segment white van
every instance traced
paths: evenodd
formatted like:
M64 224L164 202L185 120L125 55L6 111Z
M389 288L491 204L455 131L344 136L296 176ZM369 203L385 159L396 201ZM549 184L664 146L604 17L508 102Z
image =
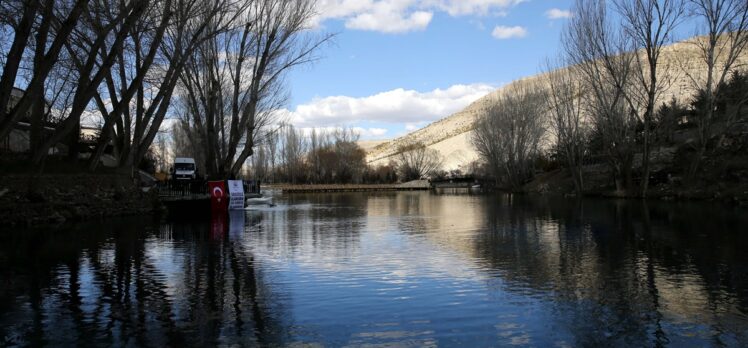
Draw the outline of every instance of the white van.
M197 170L194 158L176 157L174 163L172 175L172 179L177 180L192 180L197 179Z

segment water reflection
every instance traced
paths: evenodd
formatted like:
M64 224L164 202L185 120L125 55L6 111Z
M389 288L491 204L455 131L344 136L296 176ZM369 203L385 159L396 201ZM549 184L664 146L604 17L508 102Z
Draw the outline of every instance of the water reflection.
M110 345L177 346L211 344L258 344L282 341L284 301L276 301L276 296L283 296L268 285L252 254L241 243L241 234L216 234L215 226L208 223L154 225L139 221L119 221L107 226L86 225L63 231L34 231L25 236L11 234L3 236L3 277L6 284L2 296L1 336L7 344L55 345Z
M488 211L489 229L477 237L475 245L476 256L488 261L493 269L502 270L502 279L514 283L507 291L527 286L545 296L552 294L554 322L573 335L576 343L664 346L670 343L679 346L696 341L718 346L746 344L746 290L748 286L746 275L746 254L740 251L747 246L740 229L747 221L744 213L727 212L721 207L698 204L675 205L624 201L577 201L502 197L493 203Z
M438 346L466 344L472 346L521 345L550 346L606 345L647 346L742 346L748 344L748 253L748 239L741 231L748 221L747 212L703 203L676 204L506 196L432 195L422 192L407 193L296 195L279 199L277 207L231 213L213 221L161 223L134 219L102 224L86 224L63 230L1 231L0 236L0 345L141 345L150 346L323 344L335 346L380 345Z

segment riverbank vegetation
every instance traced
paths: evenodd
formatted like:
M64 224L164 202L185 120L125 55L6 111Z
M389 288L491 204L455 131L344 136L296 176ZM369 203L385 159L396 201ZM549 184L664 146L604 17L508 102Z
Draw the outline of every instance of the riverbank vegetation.
M182 0L139 0L122 2L105 0L39 1L13 0L0 3L2 74L0 78L0 132L4 153L23 153L26 161L41 172L48 160L62 159L94 172L102 163L132 173L147 157L156 139L163 137L165 120L176 119L184 123L189 138L202 154L206 174L217 179L236 176L257 143L261 142L275 118L274 111L285 101L283 79L292 68L315 60L320 47L331 39L331 35L308 30L315 9L313 0L220 0L204 1Z
M1 157L7 172L18 173L66 173L88 172L122 174L137 178L136 170L168 172L172 164L167 157L194 157L202 177L220 179L244 176L267 182L331 184L389 184L402 178L417 179L434 173L439 162L425 147L413 144L400 161L371 168L366 162L364 150L357 144L358 135L351 129L328 129L300 130L286 123L280 111L288 100L284 80L291 69L315 61L320 50L333 36L310 28L316 9L314 0L233 0L197 1L184 0L90 1L17 1L4 1L0 7L3 73L0 82L0 105L9 105L0 114Z
M202 176L212 179L247 177L270 183L313 184L384 184L462 174L442 172L443 157L422 142L403 142L385 164L370 165L353 129L296 128L285 122L280 112L287 99L284 79L293 68L315 61L332 35L309 29L315 12L314 0L215 0L202 2L189 0L83 1L11 1L0 2L2 70L0 85L0 135L0 173L67 173L86 172L136 176L136 169L167 172L171 157L193 157ZM678 187L711 190L710 184L747 182L745 105L748 100L748 76L741 60L748 44L748 3L736 0L576 0L572 17L563 33L561 53L546 64L544 78L533 85L514 84L493 101L476 121L472 141L481 159L468 174L495 177L498 186L514 191L546 190L548 177L568 179L570 188L552 182L550 186L579 194L604 192L622 196L642 196ZM697 23L700 36L688 42L695 47L699 69L684 69L683 62L663 59L663 47L674 42L674 33L686 23ZM688 93L664 96L676 74L688 74Z
M246 169L252 177L267 183L308 184L390 184L431 177L438 173L441 164L439 155L422 144L412 144L403 148L400 156L384 165L372 165L366 162L366 152L358 145L359 135L354 129L347 128L313 129L305 132L289 124L284 124L272 132L268 132L263 142L257 145ZM199 158L200 153L186 152Z
M609 2L576 0L572 17L562 36L562 53L548 64L546 78L532 86L509 88L486 109L477 124L473 139L487 175L495 177L499 185L515 191L548 189L548 185L557 186L559 178L570 178L573 184L569 190L580 194L591 192L646 197L657 184L656 192L679 190L714 190L713 183L736 187L748 186L748 124L745 107L748 100L748 74L739 61L748 43L748 3L735 0L617 0ZM662 47L673 42L674 31L685 21L696 22L703 31L688 44L696 45L701 74L690 74L672 61L662 62ZM662 92L672 81L665 77L687 73L691 98L664 100ZM562 168L566 174L549 181L549 174Z

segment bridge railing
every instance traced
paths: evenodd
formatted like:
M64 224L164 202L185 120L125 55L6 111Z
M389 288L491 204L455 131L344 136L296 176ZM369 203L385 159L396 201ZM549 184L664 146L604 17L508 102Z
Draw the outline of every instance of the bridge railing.
M167 181L159 182L156 187L160 196L165 197L180 197L196 195L208 194L208 185L206 180L169 180Z
M158 182L156 186L159 196L164 197L186 197L198 195L208 195L208 180L166 180L168 181ZM256 180L243 180L243 186L245 194L252 193L260 193L260 182Z

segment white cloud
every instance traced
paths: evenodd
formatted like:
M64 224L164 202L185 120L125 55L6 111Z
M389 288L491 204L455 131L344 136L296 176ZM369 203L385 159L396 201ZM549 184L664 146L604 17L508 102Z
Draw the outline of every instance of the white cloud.
M522 38L527 35L527 31L524 27L518 26L509 27L507 26L496 26L492 32L492 36L497 39L501 39Z
M421 30L425 29L430 23L435 12L444 12L452 16L480 15L505 16L509 8L526 0L320 0L317 5L319 14L312 22L312 26L318 26L328 19L338 19L344 21L346 28L360 30L366 30L387 33L398 33Z
M388 129L382 128L375 128L353 127L331 126L324 127L298 127L297 129L301 131L305 136L309 136L314 130L319 134L327 133L328 134L333 133L337 131L341 131L345 129L351 129L354 133L359 135L363 139L368 139L381 138L388 133Z
M437 8L447 13L452 16L471 15L492 15L505 16L506 14L505 10L510 7L518 4L524 2L524 0L433 0L424 2L433 4Z
M445 89L437 89L427 92L420 92L412 90L398 89L388 91L365 97L333 96L315 99L308 103L297 106L295 110L286 112L286 118L293 124L299 127L333 127L351 125L359 125L364 122L370 122L409 125L407 124L424 124L445 117L462 109L474 101L494 90L496 87L486 84L471 84L469 85L455 85ZM386 130L378 128L367 128L368 132L375 136L383 135Z
M412 13L407 17L402 17L402 14L393 12L381 14L373 13L363 13L347 20L345 24L347 28L352 29L375 31L386 33L398 33L422 30L428 26L433 16L431 12L418 11Z
M369 128L355 127L354 126L353 131L360 135L363 138L380 138L386 134L387 134L388 130L383 128Z
M547 18L552 19L561 19L570 18L573 16L572 15L571 11L567 10L562 10L557 8L553 8L545 12Z

